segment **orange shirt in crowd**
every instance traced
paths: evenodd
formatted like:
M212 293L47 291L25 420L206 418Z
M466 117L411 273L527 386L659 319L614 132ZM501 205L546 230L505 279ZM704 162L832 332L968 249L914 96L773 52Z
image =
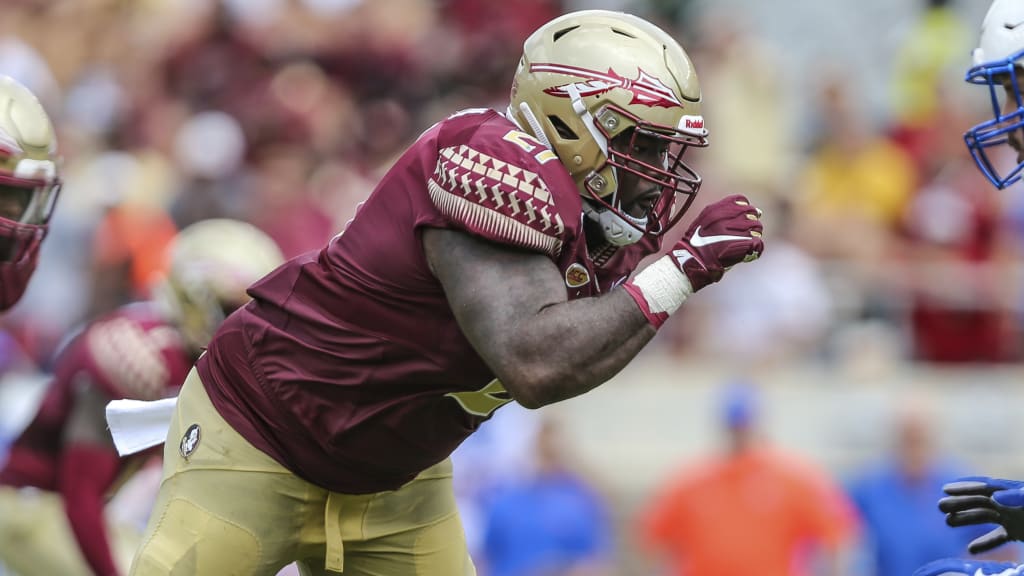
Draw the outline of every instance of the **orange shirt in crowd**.
M109 266L124 262L129 264L131 285L139 298L146 296L155 279L163 275L166 265L166 250L177 233L177 228L169 215L162 209L126 204L122 204L109 210L100 221L96 231L94 250L96 266Z
M849 544L855 534L857 522L855 510L841 489L823 472L796 458L775 450L760 448L729 457L721 457L697 464L675 479L650 502L642 520L642 538L647 548L660 553L671 563L673 575L758 576L806 576L811 553L816 545L834 551Z

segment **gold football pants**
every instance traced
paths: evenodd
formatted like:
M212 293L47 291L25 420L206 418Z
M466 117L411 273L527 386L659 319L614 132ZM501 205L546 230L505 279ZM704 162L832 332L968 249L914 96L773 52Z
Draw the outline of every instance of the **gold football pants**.
M21 489L0 485L0 563L16 575L27 576L39 575L88 576L94 574L85 561L66 515L62 498L59 493L28 488ZM140 529L117 525L108 520L107 524L108 536L115 562L122 570L126 569L140 541Z
M194 368L182 388L164 451L164 473L159 495L131 571L132 576L274 576L283 566L296 561L303 575L388 576L474 576L476 571L470 559L453 493L451 463L447 460L421 473L415 480L395 491L364 495L349 495L331 492L302 480L246 441L223 420L210 401Z

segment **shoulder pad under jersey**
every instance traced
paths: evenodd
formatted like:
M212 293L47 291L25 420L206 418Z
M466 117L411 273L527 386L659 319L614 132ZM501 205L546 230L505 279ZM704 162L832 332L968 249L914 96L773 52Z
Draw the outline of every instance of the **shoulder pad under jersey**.
M500 116L482 124L467 137L444 138L444 129L439 140L436 167L427 184L431 200L444 217L454 226L492 241L540 252L553 257L560 253L566 236L566 221L575 222L580 210L580 199L572 180L553 152ZM455 131L460 135L466 135L467 131Z

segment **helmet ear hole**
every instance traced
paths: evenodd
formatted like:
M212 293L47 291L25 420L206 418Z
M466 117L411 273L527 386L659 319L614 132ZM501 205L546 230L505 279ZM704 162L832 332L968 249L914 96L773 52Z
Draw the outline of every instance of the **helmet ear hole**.
M548 119L560 137L565 140L578 140L579 136L559 117L554 115L549 115Z

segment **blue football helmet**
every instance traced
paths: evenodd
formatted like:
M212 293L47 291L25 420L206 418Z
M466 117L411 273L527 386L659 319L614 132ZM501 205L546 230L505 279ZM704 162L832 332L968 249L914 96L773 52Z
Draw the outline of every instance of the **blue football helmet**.
M1024 98L1021 91L1021 83L1024 79L1024 63L1020 62L1024 55L1024 3L1017 0L994 0L983 21L979 45L973 52L974 65L968 70L965 79L969 83L988 86L993 117L976 125L966 132L964 137L967 147L980 170L997 188L1002 189L1020 180L1024 169ZM1008 143L1018 152L1016 165L999 166L995 155Z

